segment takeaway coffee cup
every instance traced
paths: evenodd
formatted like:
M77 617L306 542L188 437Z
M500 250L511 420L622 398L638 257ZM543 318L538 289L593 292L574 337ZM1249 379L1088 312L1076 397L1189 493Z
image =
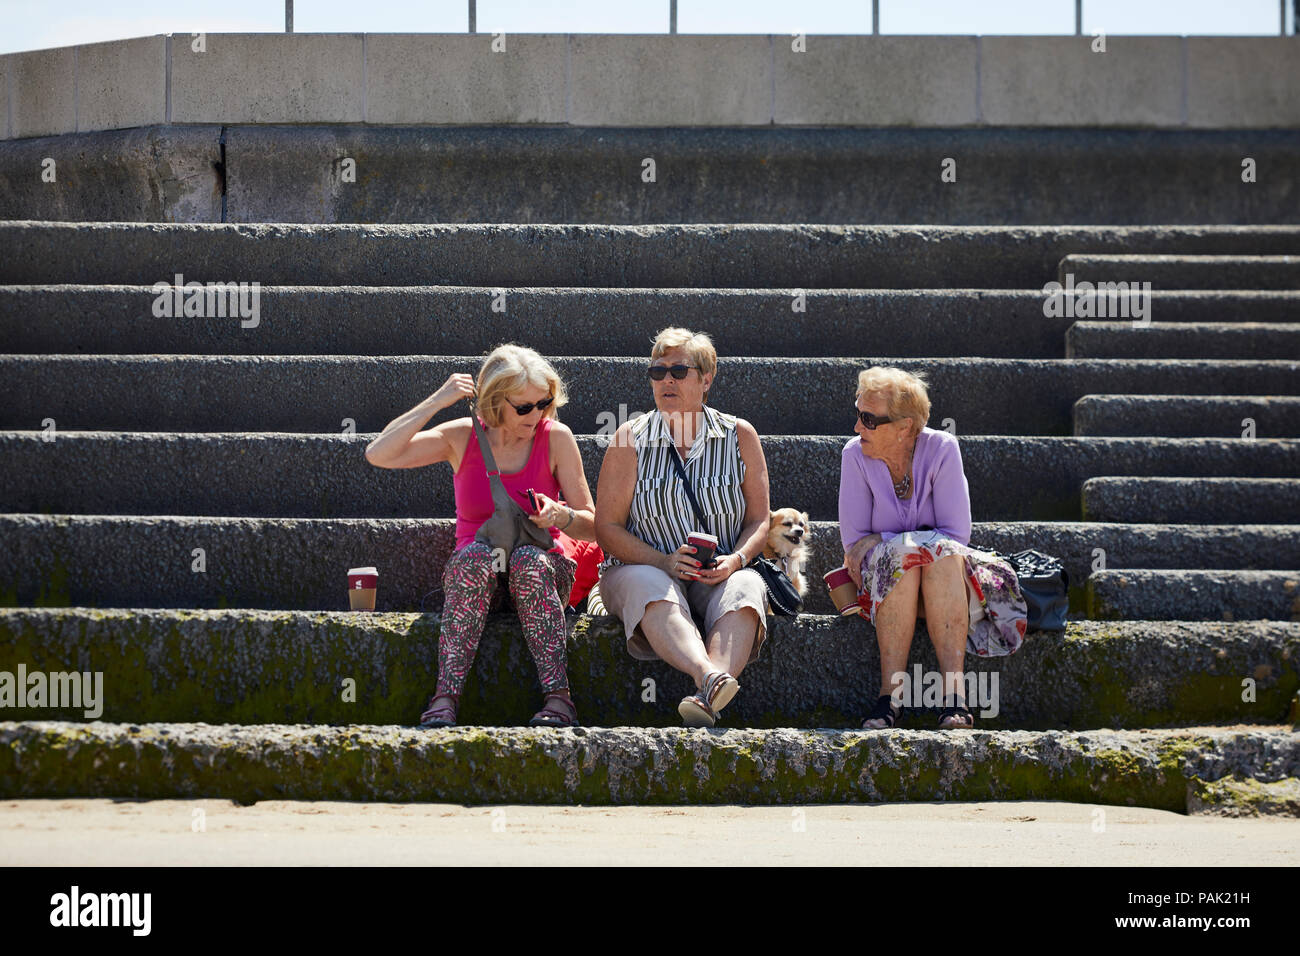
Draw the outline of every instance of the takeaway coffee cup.
M351 610L374 611L376 605L377 571L376 567L360 567L348 569L348 588Z
M857 599L857 589L851 577L847 568L839 567L824 575L824 580L829 590L832 601L841 615L846 616L858 614L860 609Z
M715 536L702 532L695 531L688 534L687 544L697 549L694 556L706 569L712 565L719 541Z

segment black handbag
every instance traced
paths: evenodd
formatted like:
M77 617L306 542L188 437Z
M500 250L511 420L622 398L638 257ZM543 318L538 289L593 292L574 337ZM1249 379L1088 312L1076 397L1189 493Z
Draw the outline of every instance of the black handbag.
M1060 560L1031 549L1003 558L1014 570L1027 606L1027 628L1033 630L1063 630L1066 625L1066 618L1069 608L1068 594L1069 580L1068 573Z
M783 616L796 616L802 605L802 600L787 575L771 560L759 554L746 567L756 570L766 586L768 601L774 615ZM703 529L708 532L708 525L692 489L679 455L675 447L671 451L671 459L680 478L696 517Z

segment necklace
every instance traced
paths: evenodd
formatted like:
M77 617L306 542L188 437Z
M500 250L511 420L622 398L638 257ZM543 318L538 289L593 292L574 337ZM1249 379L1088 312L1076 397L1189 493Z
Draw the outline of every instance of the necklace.
M903 478L901 480L893 482L893 488L897 497L901 499L906 497L909 493L912 485L911 469L911 465L915 450L915 444L913 444L912 450L909 456L909 462Z

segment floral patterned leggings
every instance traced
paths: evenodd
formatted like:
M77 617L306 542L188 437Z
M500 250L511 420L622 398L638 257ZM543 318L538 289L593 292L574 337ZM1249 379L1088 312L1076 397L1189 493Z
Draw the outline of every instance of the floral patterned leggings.
M564 601L573 585L576 564L566 556L525 544L512 552L508 564L508 589L520 619L527 643L535 661L544 694L567 689ZM498 584L491 548L476 540L455 553L448 559L443 580L445 599L439 638L439 675L436 694L460 694L474 659L488 611Z

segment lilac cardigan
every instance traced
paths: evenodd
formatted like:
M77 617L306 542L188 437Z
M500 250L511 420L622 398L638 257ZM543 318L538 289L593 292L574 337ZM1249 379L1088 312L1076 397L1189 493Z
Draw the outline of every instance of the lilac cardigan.
M912 467L914 486L912 497L905 501L897 499L886 463L862 455L860 440L855 436L843 447L839 496L839 527L845 553L857 541L871 533L882 533L882 540L890 540L899 533L928 527L940 531L962 544L970 544L971 516L969 490L956 437L945 431L939 431L926 427L918 437Z

